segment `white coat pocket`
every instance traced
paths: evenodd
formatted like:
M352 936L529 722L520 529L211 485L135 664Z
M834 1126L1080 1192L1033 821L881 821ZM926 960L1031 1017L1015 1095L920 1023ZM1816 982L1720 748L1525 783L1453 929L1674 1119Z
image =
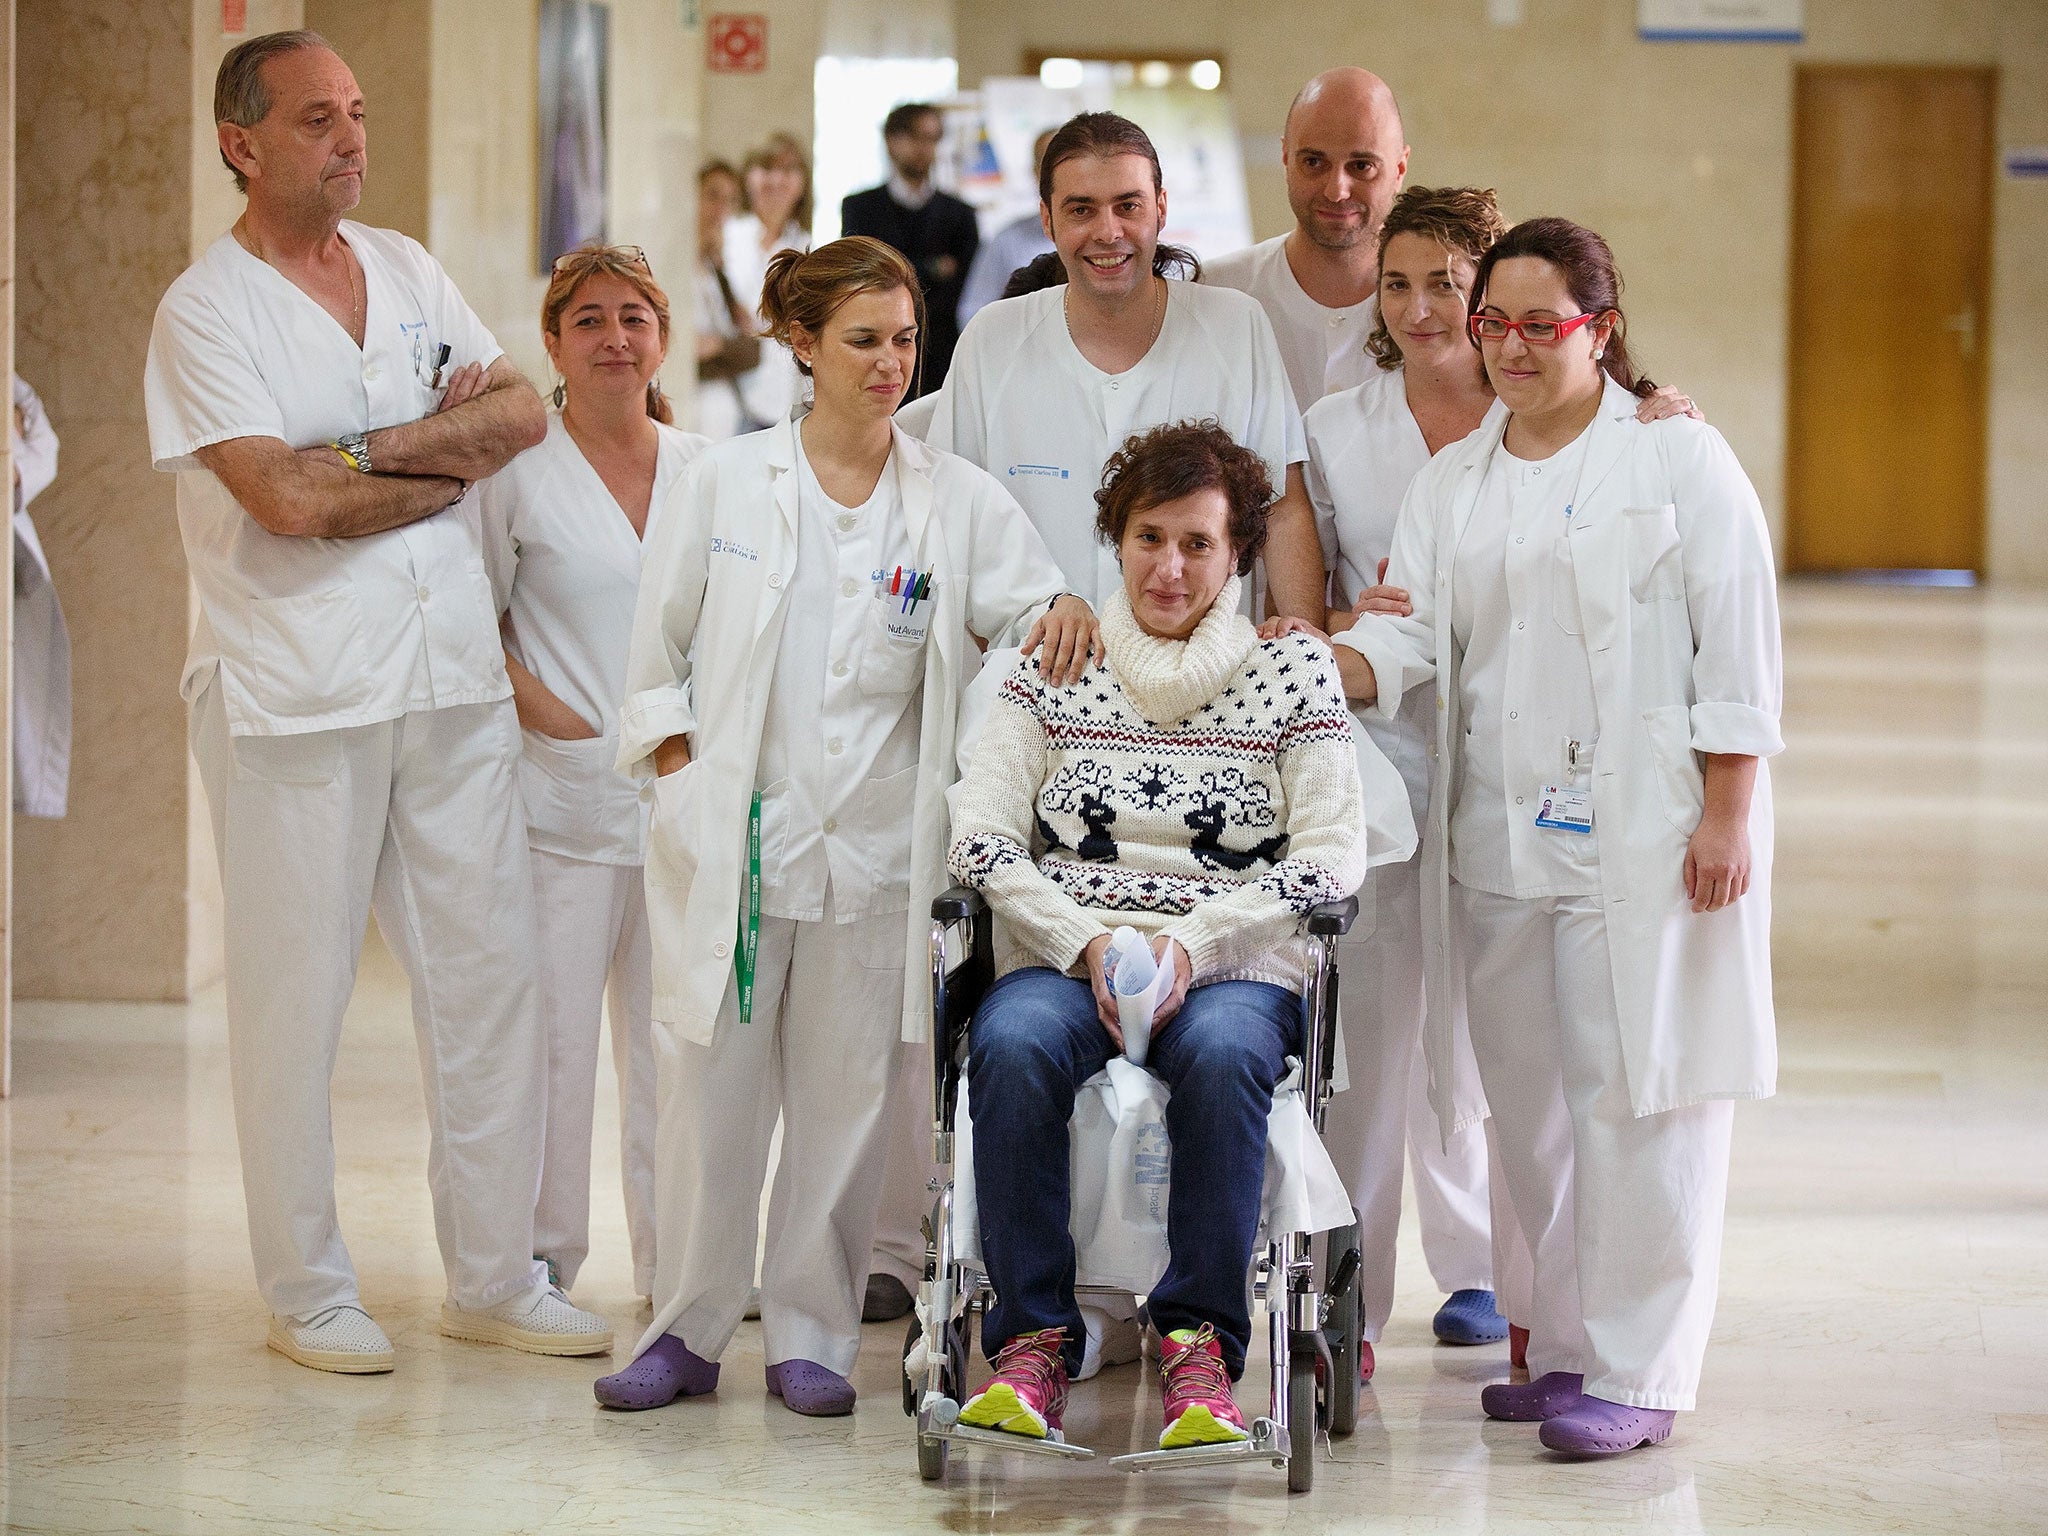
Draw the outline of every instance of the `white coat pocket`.
M614 767L619 744L616 735L563 741L528 729L523 735L519 780L531 845L562 856L611 863L639 863L642 843L642 816L637 785Z
M871 695L889 696L906 694L917 688L924 678L926 647L935 603L928 598L905 609L903 597L882 592L872 599L857 678L862 691Z
M256 600L250 605L250 689L268 716L284 720L345 713L365 706L371 682L363 661L365 651L363 618L359 599L353 585L342 585L307 594Z
M700 760L694 758L682 768L654 779L653 806L648 827L645 863L648 885L686 891L692 883L701 857L699 799Z
M1676 599L1684 597L1683 551L1673 503L1659 506L1626 508L1624 514L1631 596L1638 603Z
M1690 709L1684 705L1668 705L1646 711L1641 718L1650 743L1652 764L1657 777L1659 797L1668 820L1689 839L1698 826L1704 811L1704 775L1690 742Z

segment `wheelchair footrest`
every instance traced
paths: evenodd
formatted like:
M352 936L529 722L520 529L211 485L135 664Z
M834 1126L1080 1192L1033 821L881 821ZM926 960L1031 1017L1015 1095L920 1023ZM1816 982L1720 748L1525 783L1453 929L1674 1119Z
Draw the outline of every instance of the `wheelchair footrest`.
M1062 1438L1050 1437L1044 1439L966 1425L959 1422L959 1405L948 1399L928 1400L918 1415L918 1431L921 1436L984 1447L998 1451L1076 1460L1095 1459L1095 1449L1068 1443Z
M1245 1440L1173 1449L1132 1453L1111 1458L1111 1465L1133 1473L1270 1458L1275 1466L1285 1466L1289 1456L1289 1449L1274 1420L1262 1416L1251 1424L1252 1435Z

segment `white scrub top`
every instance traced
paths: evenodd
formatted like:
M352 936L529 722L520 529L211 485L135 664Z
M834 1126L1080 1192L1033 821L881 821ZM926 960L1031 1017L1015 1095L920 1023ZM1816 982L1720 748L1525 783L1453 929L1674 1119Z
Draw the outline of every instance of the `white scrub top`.
M1342 308L1327 308L1308 296L1292 272L1284 250L1285 235L1203 264L1202 283L1245 292L1258 301L1271 323L1299 409L1304 414L1323 397L1356 386L1379 370L1364 345L1376 322L1373 300Z
M1067 332L1063 285L988 305L962 335L926 440L983 468L1009 490L1029 515L1072 591L1096 608L1123 584L1114 552L1097 540L1095 497L1106 461L1130 435L1161 424L1213 418L1238 442L1264 458L1276 493L1284 489L1287 466L1306 459L1299 415L1269 323L1257 302L1228 289L1171 281L1160 336L1138 364L1121 374L1103 373L1083 357Z
M560 856L602 863L638 865L644 856L644 816L638 784L617 771L618 720L643 548L629 520L556 413L550 413L547 438L475 488L485 557L497 610L511 617L507 645L514 658L600 734L596 738L566 741L525 730L520 777L531 846ZM657 423L658 447L650 519L707 441L697 435Z
M761 221L753 214L742 214L728 221L724 233L724 270L741 305L758 316L764 277L769 260L782 249L809 250L810 234L792 220L769 249L763 250ZM790 351L779 343L767 340L762 349L761 362L737 381L749 412L756 421L771 425L786 419L803 393L803 382Z
M1584 434L1543 461L1526 461L1497 446L1487 466L1474 513L1452 557L1452 635L1461 657L1456 676L1465 733L1450 801L1450 873L1459 884L1509 897L1599 896L1598 826L1586 834L1535 825L1546 786L1591 788L1592 755L1600 731L1591 668L1583 634L1567 511L1575 493L1589 434ZM1581 744L1575 768L1565 745Z
M913 803L919 749L925 644L886 634L883 620L901 616L899 602L875 596L873 572L914 565L894 456L865 504L849 509L826 496L804 452L800 429L796 436L799 510L797 545L757 766L756 786L761 792L762 912L803 922L821 920L829 887L836 922L908 911ZM933 606L922 605L927 626Z
M377 723L413 711L501 699L510 694L473 506L469 501L404 527L360 538L330 539L272 535L246 514L219 479L192 456L198 448L240 437L270 437L297 449L420 419L437 405L433 360L443 343L452 350L445 370L495 361L502 352L433 257L404 235L345 221L339 228L361 265L366 286L365 339L361 349L320 304L225 234L171 285L156 314L143 381L153 464L180 474L179 527L202 607L181 683L185 699L195 701L218 667L230 731L238 735L288 734Z

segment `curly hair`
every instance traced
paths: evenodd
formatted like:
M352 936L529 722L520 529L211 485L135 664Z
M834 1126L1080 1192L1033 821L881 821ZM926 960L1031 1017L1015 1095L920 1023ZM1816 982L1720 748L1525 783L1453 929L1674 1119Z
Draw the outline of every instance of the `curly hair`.
M1098 538L1113 550L1119 546L1131 515L1212 488L1223 490L1229 509L1227 529L1239 576L1248 574L1266 542L1268 508L1276 496L1266 463L1257 453L1240 445L1213 419L1160 425L1129 437L1105 465L1100 489L1096 491Z
M1476 265L1508 229L1493 190L1468 187L1410 187L1401 192L1390 207L1378 239L1378 263L1383 267L1388 243L1396 234L1417 234L1467 258ZM1375 296L1374 327L1364 346L1382 370L1391 371L1402 366L1402 353L1386 327Z

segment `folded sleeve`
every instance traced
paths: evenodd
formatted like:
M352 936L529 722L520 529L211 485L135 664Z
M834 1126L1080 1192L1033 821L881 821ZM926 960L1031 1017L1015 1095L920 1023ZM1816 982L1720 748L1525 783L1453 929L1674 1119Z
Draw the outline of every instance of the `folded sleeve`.
M240 437L268 437L286 441L284 417L266 380L218 307L201 293L176 284L158 307L145 366L145 402L153 467L172 472L199 467L191 455L201 448Z

